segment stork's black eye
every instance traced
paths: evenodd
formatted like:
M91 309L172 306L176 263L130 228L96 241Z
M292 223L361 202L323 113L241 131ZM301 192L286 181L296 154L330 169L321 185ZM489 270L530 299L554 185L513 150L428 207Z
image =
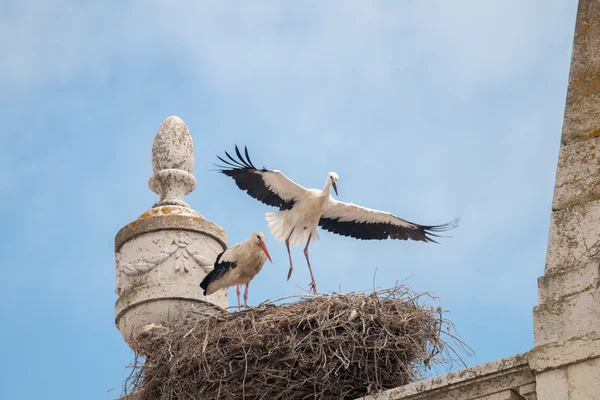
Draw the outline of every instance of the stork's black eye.
M261 239L259 235L256 236L260 241Z

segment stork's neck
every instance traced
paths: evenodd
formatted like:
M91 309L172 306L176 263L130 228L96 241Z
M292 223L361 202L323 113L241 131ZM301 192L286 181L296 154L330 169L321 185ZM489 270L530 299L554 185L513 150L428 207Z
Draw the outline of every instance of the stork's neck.
M323 191L323 194L329 196L331 192L332 183L331 178L328 177L325 183Z

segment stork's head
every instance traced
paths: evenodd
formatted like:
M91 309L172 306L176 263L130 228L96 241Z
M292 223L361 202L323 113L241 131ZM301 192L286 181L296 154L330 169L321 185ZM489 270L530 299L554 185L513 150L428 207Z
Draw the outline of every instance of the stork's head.
M270 261L272 262L272 260L265 243L265 236L261 231L257 231L252 234L252 235L250 239L253 243L260 247Z
M328 175L328 179L330 179L331 183L332 186L335 192L336 196L338 196L337 182L339 178L338 174L334 172L330 172Z

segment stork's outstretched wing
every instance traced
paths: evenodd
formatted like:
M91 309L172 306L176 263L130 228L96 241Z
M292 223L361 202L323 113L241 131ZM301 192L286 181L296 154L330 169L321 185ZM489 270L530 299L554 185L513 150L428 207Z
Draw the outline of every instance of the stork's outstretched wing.
M363 240L376 240L389 239L410 240L438 243L431 237L438 237L437 233L443 232L452 229L457 226L459 220L455 219L447 224L431 226L421 225L404 220L389 213L371 209L349 203L332 200L331 205L319 220L319 226L326 230L340 235L353 237Z
M250 159L247 148L245 148L245 158L241 153L236 144L235 151L238 159L236 159L226 152L225 153L229 161L217 156L221 162L225 163L225 166L219 166L222 173L233 178L239 188L245 191L254 198L268 205L278 207L282 210L288 210L292 208L297 198L301 196L305 193L306 189L292 181L279 171L275 170L259 169L254 166Z

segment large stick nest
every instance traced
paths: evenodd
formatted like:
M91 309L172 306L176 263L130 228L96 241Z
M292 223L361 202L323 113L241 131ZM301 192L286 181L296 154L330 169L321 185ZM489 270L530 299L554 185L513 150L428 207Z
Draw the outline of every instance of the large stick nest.
M207 316L199 313L186 316L168 326L155 327L142 336L140 345L147 361L141 366L137 355L133 373L124 384L124 393L136 392L136 399L147 400L236 399L354 399L369 394L407 384L422 378L432 366L461 360L450 343L468 353L470 349L454 336L452 324L444 319L442 309L426 304L433 298L427 294L415 294L408 286L400 285L390 289L375 292L295 297L293 302L277 305L278 301L265 303L245 311Z

